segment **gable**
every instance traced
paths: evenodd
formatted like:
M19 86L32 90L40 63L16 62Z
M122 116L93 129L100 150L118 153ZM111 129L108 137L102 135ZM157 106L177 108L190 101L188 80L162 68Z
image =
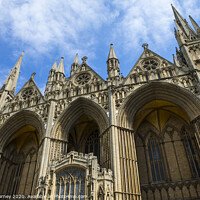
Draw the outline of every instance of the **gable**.
M77 69L75 73L69 78L68 78L66 83L65 86L79 87L91 84L101 84L105 83L105 80L99 75L90 67L85 63L82 63Z
M40 98L38 99L44 100L43 96L36 84L32 76L24 85L22 88L17 94L14 99L15 100L25 101L29 99L36 98Z
M147 75L154 74L154 75L159 73L164 70L163 69L168 71L169 73L166 75L172 76L171 71L172 70L175 68L175 65L169 61L160 56L152 51L146 48L134 66L131 70L128 75L125 79L123 83L123 84L127 84L131 82L132 77L137 77L141 75ZM155 79L159 79L161 77L155 76L154 80Z

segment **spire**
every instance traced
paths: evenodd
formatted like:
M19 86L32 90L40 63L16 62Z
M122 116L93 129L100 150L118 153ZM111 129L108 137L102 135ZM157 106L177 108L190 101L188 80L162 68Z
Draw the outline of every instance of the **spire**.
M79 66L78 54L77 52L74 60L71 66L71 70L70 75L71 76L75 73Z
M197 34L200 35L200 28L194 19L189 15L190 20Z
M16 89L17 81L20 73L20 69L22 61L23 55L24 55L24 51L23 51L20 57L11 71L8 77L4 83L3 86L6 89L4 90L10 91L14 94Z
M57 60L56 60L51 69L53 71L57 71Z
M73 64L79 65L78 54L77 52L76 55L76 56L73 62Z
M117 57L114 50L112 42L110 45L110 49L108 57L108 59L113 59L111 58L117 59Z
M64 74L64 66L63 61L64 57L61 57L61 60L58 67L58 72L59 72Z
M184 18L182 17L172 4L171 4L173 12L175 17L175 21L176 23L189 39L191 38L191 34L193 36L197 35L195 33Z

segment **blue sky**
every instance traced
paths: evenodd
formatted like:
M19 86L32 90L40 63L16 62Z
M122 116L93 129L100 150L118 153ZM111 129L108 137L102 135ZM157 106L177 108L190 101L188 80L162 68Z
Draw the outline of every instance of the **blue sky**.
M142 44L147 42L150 49L172 62L172 55L175 51L177 44L174 35L174 18L171 6L171 2L187 21L189 21L188 14L192 16L200 26L200 4L199 0L151 0L153 1L145 0L125 0L121 1L117 0L72 0L0 0L0 85L1 87L7 76L21 54L23 50L25 51L21 68L21 73L18 81L17 92L31 76L32 72L36 72L35 81L43 93L45 87L49 71L57 58L60 63L60 58L64 56L65 73L67 78L70 73L70 67L77 52L79 55L79 63L84 55L88 57L87 64L106 80L107 75L107 69L106 62L111 42L113 43L116 54L120 62L120 69L125 77L130 71L143 51Z

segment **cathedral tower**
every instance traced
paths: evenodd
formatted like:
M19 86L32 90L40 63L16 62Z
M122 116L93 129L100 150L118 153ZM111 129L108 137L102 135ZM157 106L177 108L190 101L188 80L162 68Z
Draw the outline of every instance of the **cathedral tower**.
M200 78L200 29L198 25L190 15L189 17L191 22L194 28L194 31L191 27L186 20L179 13L172 5L173 12L175 17L175 22L177 29L175 29L175 36L179 46L180 50L180 52L177 48L176 52L178 60L181 66L185 65L188 67L188 71L192 72L194 76L194 79L198 79L199 82Z

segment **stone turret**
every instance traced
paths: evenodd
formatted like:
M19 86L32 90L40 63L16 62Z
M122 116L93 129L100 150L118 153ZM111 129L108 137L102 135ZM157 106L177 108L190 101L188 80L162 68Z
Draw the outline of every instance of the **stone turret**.
M56 80L58 81L62 81L63 82L65 77L64 68L64 66L63 61L64 57L61 57L61 60L58 66L58 68L56 72Z
M190 71L191 71L194 77L192 78L198 80L199 83L200 79L200 53L199 55L200 49L200 39L199 35L200 33L200 29L198 25L190 15L190 18L191 22L195 30L193 30L191 26L188 23L179 13L172 5L172 9L175 17L175 22L177 29L175 29L175 36L178 43L179 47L180 50L176 52L178 52L177 58L182 68L183 67L187 67L189 72Z
M52 90L54 81L55 81L56 77L56 73L58 69L57 68L57 60L56 60L51 69L49 72L48 80L46 85L45 92L45 96L46 94L46 93Z
M107 61L107 66L108 80L118 80L119 78L120 72L119 65L119 61L115 53L113 46L113 44L111 44L110 47L110 49Z

